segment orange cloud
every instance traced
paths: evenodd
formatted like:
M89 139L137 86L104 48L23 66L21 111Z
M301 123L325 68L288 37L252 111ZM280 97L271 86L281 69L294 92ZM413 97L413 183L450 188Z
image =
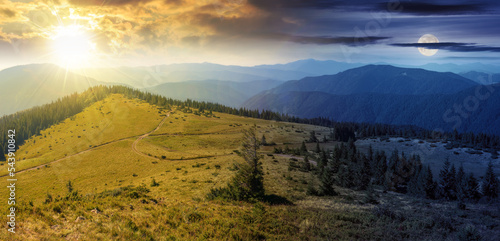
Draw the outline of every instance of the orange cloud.
M57 2L49 1L37 1L25 3L19 2L0 2L0 15L8 16L9 22L0 22L0 41L9 41L9 39L50 39L55 32L58 26L80 25L91 37L100 53L111 56L121 56L141 54L148 57L152 55L165 56L172 48L176 51L195 49L200 50L208 45L213 49L213 40L218 39L225 41L231 38L247 38L252 32L268 25L270 14L250 5L244 0L148 0L144 1L132 0L92 0L88 1L80 0L62 0Z

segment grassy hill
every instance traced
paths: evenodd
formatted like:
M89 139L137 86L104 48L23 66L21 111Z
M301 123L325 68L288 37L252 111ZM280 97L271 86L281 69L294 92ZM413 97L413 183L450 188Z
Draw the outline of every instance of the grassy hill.
M298 148L314 129L319 137L330 132L327 128L301 124L270 121L219 113L197 115L196 111L174 105L169 109L148 104L141 100L127 98L120 94L112 94L91 105L82 112L46 129L28 140L17 150L17 196L18 200L17 233L13 235L2 229L0 240L248 240L313 240L394 239L427 240L456 239L468 228L472 234L478 233L486 240L499 234L499 210L480 204L468 205L468 210L456 210L456 204L416 199L397 193L384 193L378 188L373 192L379 204L366 202L367 193L336 187L340 195L332 197L307 196L308 185L317 186L319 182L311 172L303 172L293 167L301 158L296 156L272 154L274 147ZM266 197L262 202L210 201L205 198L212 187L223 187L236 172L242 160L237 154L241 144L242 130L257 125L257 136L265 135L269 142L275 142L277 146L266 146L261 149ZM321 143L323 148L331 148L336 142ZM0 190L0 197L8 197L7 188ZM312 151L316 145L311 143L306 147ZM4 163L0 175L7 174ZM1 215L0 221L7 222L7 216ZM6 202L1 202L0 208L7 209Z

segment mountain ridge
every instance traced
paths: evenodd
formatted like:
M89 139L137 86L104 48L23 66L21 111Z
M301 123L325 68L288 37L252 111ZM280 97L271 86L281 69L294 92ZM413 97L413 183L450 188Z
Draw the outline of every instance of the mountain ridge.
M500 135L500 108L496 103L500 103L500 92L495 90L500 89L500 84L489 86L477 86L452 94L440 95L436 94L426 95L404 95L373 93L367 94L336 95L320 92L293 91L278 93L261 93L246 101L243 106L250 109L268 110L288 114L302 118L322 117L331 118L336 121L376 123L395 125L413 125L432 130L452 131L456 129L461 132L470 132ZM469 103L478 103L471 107Z
M314 77L308 77L298 80L289 81L270 90L273 93L277 93L293 91L319 91L331 94L340 95L363 93L412 94L439 94L454 93L472 86L478 83L450 72L441 73L422 69L402 68L389 65L367 65L347 70L334 75L326 75Z

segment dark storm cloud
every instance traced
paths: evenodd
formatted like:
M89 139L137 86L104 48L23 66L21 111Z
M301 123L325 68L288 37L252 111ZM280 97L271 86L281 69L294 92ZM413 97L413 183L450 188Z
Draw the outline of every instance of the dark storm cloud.
M491 6L494 6L494 2L485 0L472 2L468 1L427 1L423 0L417 1L381 0L364 0L358 1L336 0L331 1L325 0L277 0L273 1L265 0L249 0L248 2L254 6L264 10L291 9L309 8L310 9L340 9L344 10L348 9L369 10L387 10L390 8L393 10L400 10L404 13L419 15L449 15L479 13L483 13L491 10Z
M261 36L265 38L274 39L272 40L288 41L303 44L315 44L319 45L338 44L351 45L349 46L363 45L374 44L381 40L389 39L389 37L368 36L359 38L357 37L342 37L320 36L299 36L284 34L272 33L274 34L262 34Z
M254 6L263 10L272 11L280 10L301 9L339 9L343 10L362 9L368 10L373 9L377 6L378 3L382 3L387 1L375 0L359 0L355 1L345 0L271 0L248 0L248 3ZM391 3L385 5L386 9L389 6L393 6L394 2L398 3L399 1L391 1Z
M445 3L441 4L422 2L401 2L402 12L403 13L419 15L449 15L470 14L474 14L486 12L487 7L486 4L473 3L455 4L447 4ZM379 6L381 8L386 8L387 4L382 2Z
M442 42L444 43L400 43L390 44L391 46L404 47L419 47L429 49L442 49L454 52L500 52L500 47L488 46L483 46L470 43Z
M200 25L209 27L214 30L221 37L230 37L232 38L236 36L251 39L263 39L277 41L285 41L303 44L325 45L336 44L341 44L353 46L375 44L379 41L389 39L389 37L381 36L354 36L354 32L351 36L347 35L341 36L302 34L296 32L296 25L286 22L280 17L274 15L259 19L251 18L221 18L214 15L202 13L190 16L192 21ZM295 32L293 35L289 32Z

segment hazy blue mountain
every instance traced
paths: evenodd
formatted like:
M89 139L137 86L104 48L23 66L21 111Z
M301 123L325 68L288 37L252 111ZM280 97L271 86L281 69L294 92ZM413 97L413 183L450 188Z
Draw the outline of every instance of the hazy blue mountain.
M339 73L339 72L358 67L362 66L365 64L357 63L351 63L339 62L331 60L322 61L313 59L307 59L303 60L300 60L284 64L266 65L262 65L254 66L257 68L272 69L288 71L297 71L309 74L306 76L311 76L330 75Z
M278 93L261 93L246 101L243 106L250 109L265 109L307 118L322 116L331 118L337 121L345 121L379 123L399 125L416 125L430 130L439 129L451 131L455 128L460 131L471 131L477 133L481 132L500 135L500 88L499 84L487 87L483 86L472 87L454 94L412 95L383 94L375 93L343 95L334 95L322 92L298 92L294 91ZM455 106L459 109L455 112Z
M239 82L244 82L270 80L277 80L284 81L303 78L309 76L318 76L328 74L334 74L352 68L362 66L362 64L350 63L345 63L333 61L321 61L310 59L306 59L285 64L248 66L224 65L209 63L192 63L161 65L146 67L130 67L108 68L91 68L85 69L85 73L89 76L96 79L108 82L117 82L124 83L137 88L147 88L165 83L208 80L215 80Z
M52 64L33 64L31 65L17 66L0 71L0 106L0 116L13 113L38 105L49 103L61 97L77 92L83 91L92 86L103 84L107 84L88 77L84 77Z
M454 93L467 88L477 85L474 81L449 72L445 73L430 71L421 69L401 68L388 65L369 65L347 70L334 75L329 75L314 77L308 77L298 80L288 81L269 91L273 93L280 93L294 91L318 91L336 95L344 95L360 93L378 93L408 95L429 94L439 94Z
M496 83L500 83L500 74L490 74L482 72L473 71L469 71L469 72L460 73L460 75L464 77L472 80L480 84L487 85L493 84Z
M261 80L246 82L223 81L217 80L208 80L204 81L194 81L171 83L166 83L144 89L149 92L159 94L171 98L183 100L187 99L187 98L195 100L206 101L218 103L233 107L239 107L245 100L258 93L276 86L282 83L281 81L271 80Z
M93 68L85 69L85 73L89 76L96 79L109 82L116 82L125 83L136 88L147 88L165 83L208 80L215 80L241 82L272 80L287 80L301 78L309 75L309 73L291 70L268 69L264 68L237 66L230 66L207 63L189 63L187 64L178 64L162 65L146 67L130 67L108 68Z
M428 64L417 66L400 66L403 67L411 67L416 68L414 67L422 68L428 70L442 72L446 72L461 73L465 72L474 71L489 73L496 73L500 70L500 66L485 64L480 63L460 64L461 65L449 63L445 64L430 63Z

